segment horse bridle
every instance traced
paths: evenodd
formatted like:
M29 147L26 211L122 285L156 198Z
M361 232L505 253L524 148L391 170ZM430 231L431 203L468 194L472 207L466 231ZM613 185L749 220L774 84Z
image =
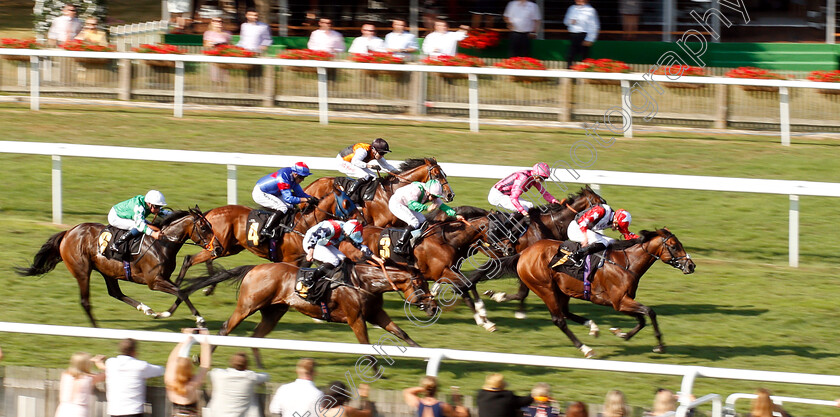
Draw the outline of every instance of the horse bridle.
M218 243L218 246L224 250L224 246L222 245L220 240L215 233L211 223L206 218L203 213L196 211L191 210L191 214L198 220L194 223L197 224L199 228L203 228L205 225L210 228L210 232L213 235L209 242L205 239L203 233L199 233L200 242L194 244L194 245L203 247L202 248L212 253L214 252L215 243Z
M368 262L372 264L378 265L382 270L383 274L393 290L400 296L403 301L406 300L402 292L396 285L390 277L384 264L376 262L369 261ZM414 294L421 292L425 294L426 292L422 290L421 286L425 279L412 274L410 281ZM419 305L421 309L426 305L422 302L420 302Z
M675 268L679 269L683 269L683 264L682 266L681 261L690 259L690 254L689 256L686 252L685 256L676 256L674 247L668 244L668 240L676 236L669 231L667 236L659 236L662 240L662 244L668 251L671 258L669 261L662 261L665 263ZM661 256L648 252L647 247L643 246L643 249L645 252L656 260L662 260Z

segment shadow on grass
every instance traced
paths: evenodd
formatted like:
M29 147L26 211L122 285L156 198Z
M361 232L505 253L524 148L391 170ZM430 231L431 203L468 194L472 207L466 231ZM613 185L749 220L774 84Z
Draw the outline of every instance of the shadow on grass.
M654 355L650 357L666 359L677 357L681 358L702 359L717 362L723 359L729 359L743 357L770 356L789 356L806 357L812 359L823 359L840 357L840 353L824 351L814 347L789 345L765 345L745 347L738 346L692 345L670 345L666 344L667 353L660 355ZM613 346L614 352L610 356L623 357L629 355L645 355L651 352L653 345L623 345L621 346Z

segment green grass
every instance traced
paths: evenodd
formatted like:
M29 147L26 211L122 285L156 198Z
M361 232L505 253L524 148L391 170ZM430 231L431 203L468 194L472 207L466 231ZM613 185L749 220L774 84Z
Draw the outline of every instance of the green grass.
M697 263L697 273L687 276L663 264L656 264L643 279L636 299L656 309L669 351L661 355L650 352L655 342L649 327L627 343L611 336L589 337L580 325L571 329L606 360L833 374L840 368L840 349L836 342L838 284L836 223L840 210L835 199L801 197L801 268L787 267L787 196L603 186L602 194L612 205L629 209L634 215L633 229L670 227ZM582 131L490 126L471 134L465 125L335 119L324 127L316 119L243 113L189 113L181 120L164 111L46 105L39 113L19 105L0 105L3 140L75 143L234 152L329 156L353 141L384 137L392 144L392 160L433 155L443 162L521 165L567 158L570 145L585 137ZM776 136L659 133L618 141L609 149L600 148L594 169L700 175L840 182L836 165L840 152L837 141L811 138L798 140L789 148L780 147ZM65 228L50 224L50 157L0 154L4 181L0 181L0 242L4 250L0 262L0 321L88 326L74 280L63 265L42 278L20 278L10 268L26 264L49 236ZM225 166L63 157L64 222L70 225L87 221L104 222L111 204L153 187L162 190L171 206L182 209L197 203L206 210L226 203ZM429 347L580 357L565 336L552 324L542 303L532 296L528 301L529 320L513 320L514 305L487 304L500 331L491 334L476 326L463 305L447 313L433 327L416 328L403 317L398 295L387 295L387 310L419 344ZM608 389L621 388L635 406L648 406L658 386L679 390L679 378L513 366L443 362L440 383L461 386L464 393L477 389L488 371L504 371L514 390L523 394L539 381L550 382L558 399L599 403ZM63 367L73 350L114 354L115 341L0 334L6 365ZM102 280L94 274L91 288L94 313L104 328L174 331L193 324L187 310L181 308L172 319L153 321L108 296ZM356 342L345 325L316 323L291 311L269 337L329 341ZM837 390L828 388L700 379L695 394L749 392L766 385L777 394L826 399L837 398ZM236 290L225 287L212 297L192 298L214 332L233 310ZM385 371L388 379L376 382L373 388L396 389L415 383L425 368L424 361L401 359ZM484 197L493 180L450 178L458 197L454 204L488 206ZM582 301L572 301L572 310L593 318L604 329L613 326L632 328L634 319ZM318 381L340 379L356 360L354 355L313 354L323 364ZM301 352L262 352L275 382L288 379ZM124 282L123 291L158 310L169 307L172 297ZM239 203L253 205L249 197L253 181L268 170L263 168L239 167ZM142 343L141 358L163 364L170 347L164 344ZM227 267L264 261L247 253L219 261ZM485 284L479 288L513 291L516 282L508 279ZM793 415L827 415L826 409L789 406ZM219 348L213 365L222 367L234 349ZM258 321L255 317L242 324L235 335L248 335ZM370 329L373 340L384 332Z

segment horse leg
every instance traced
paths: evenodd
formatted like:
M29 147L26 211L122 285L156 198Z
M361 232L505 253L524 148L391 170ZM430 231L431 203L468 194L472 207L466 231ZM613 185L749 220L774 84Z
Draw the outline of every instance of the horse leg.
M268 305L260 309L262 319L255 329L251 337L259 338L263 338L273 330L279 321L288 310L290 305L282 304L275 304L271 305ZM262 361L260 351L256 348L252 348L252 350L255 360L256 365L261 369L265 369L264 365Z
M151 288L152 290L159 291L171 294L175 296L189 307L196 321L196 326L199 328L203 328L207 325L205 320L191 302L188 297L173 283L167 279L161 278L156 278ZM179 303L174 303L170 310L161 313L154 316L156 318L168 318L177 307Z
M215 272L213 264L213 259L209 259L205 264L207 269L208 276L214 276ZM203 293L206 297L212 295L215 291L215 289L218 284L213 284L203 289Z
M567 309L569 297L562 293L556 285L552 285L550 289L547 290L548 294L544 294L536 293L544 302L548 308L551 316L552 322L565 333L568 338L572 341L573 345L583 353L586 358L591 358L595 356L594 350L579 341L569 328L564 317L563 311Z
M570 312L567 303L563 309L563 313L566 317L575 322L589 328L589 335L597 338L600 334L600 330L596 323L590 319L575 314Z
M71 273L77 280L80 292L80 303L88 317L93 327L99 327L93 315L90 300L90 275L91 271L87 260L76 259L70 262L65 262Z
M491 332L495 332L497 329L495 323L491 322L487 317L487 313L484 302L479 296L475 285L473 285L470 291L475 298L475 303L474 316L478 325L484 327L487 331Z
M370 323L377 325L406 342L409 346L416 347L420 347L410 336L397 325L384 310L380 310L370 321Z
M657 340L658 344L653 351L657 353L664 353L665 349L661 333L659 330L655 312L649 307L637 302L626 295L621 301L618 311L627 314L636 318L639 324L626 333L622 333L620 329L611 327L610 331L628 341L646 325L645 316L650 317L654 328L654 334Z
M119 286L118 280L114 278L105 276L103 275L109 295L114 298L126 303L149 316L156 316L157 314L151 308L140 302L123 294Z

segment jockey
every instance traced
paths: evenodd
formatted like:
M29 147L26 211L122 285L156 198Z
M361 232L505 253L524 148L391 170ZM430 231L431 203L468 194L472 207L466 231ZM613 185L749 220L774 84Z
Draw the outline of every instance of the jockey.
M379 171L380 167L391 173L397 173L398 169L392 166L384 157L390 150L387 141L381 138L377 138L369 144L367 143L357 143L345 148L337 154L338 166L338 170L344 174L357 179L347 191L348 195L361 186L360 184L376 178L373 168Z
M570 256L570 260L576 264L580 264L585 256L607 248L616 240L602 234L601 231L611 228L620 232L625 240L633 239L639 237L629 231L629 226L632 220L630 213L623 209L613 210L608 204L599 204L579 213L574 221L570 222L567 231L568 238L573 241L581 243L581 248Z
M291 167L282 168L259 179L252 191L252 198L258 204L272 211L272 215L265 223L259 235L273 238L275 234L275 227L279 221L282 214L286 214L289 208L302 202L311 202L317 200L303 191L300 184L311 173L308 166L302 162L298 162Z
M389 209L395 216L406 223L408 228L397 243L394 248L404 248L410 237L413 243L422 232L421 224L427 221L421 212L439 207L447 216L454 216L459 220L463 220L462 216L456 214L455 210L446 205L440 198L444 192L439 180L432 179L424 183L420 182L413 182L396 190L389 200Z
M108 219L109 224L120 229L131 231L121 236L115 244L118 246L127 240L143 233L150 236L155 239L160 239L160 232L158 228L149 224L145 218L150 214L165 216L172 213L168 210L164 210L161 208L167 204L162 193L157 190L150 190L145 195L138 195L132 198L116 204L109 210Z
M303 239L303 247L306 253L306 261L318 260L322 263L316 270L312 280L316 281L336 268L345 261L346 256L337 248L341 241L346 239L354 246L361 251L364 256L375 260L380 263L384 263L382 259L373 254L367 246L363 244L362 226L357 220L353 219L345 222L337 220L325 220L310 228L306 233Z
M542 182L550 176L550 170L548 164L541 162L536 164L529 170L518 171L506 177L495 184L491 189L488 195L488 200L490 204L512 211L517 211L527 217L528 210L534 206L531 202L520 199L520 196L527 191L533 186L541 193L547 202L552 203L558 203L560 202L543 187Z

